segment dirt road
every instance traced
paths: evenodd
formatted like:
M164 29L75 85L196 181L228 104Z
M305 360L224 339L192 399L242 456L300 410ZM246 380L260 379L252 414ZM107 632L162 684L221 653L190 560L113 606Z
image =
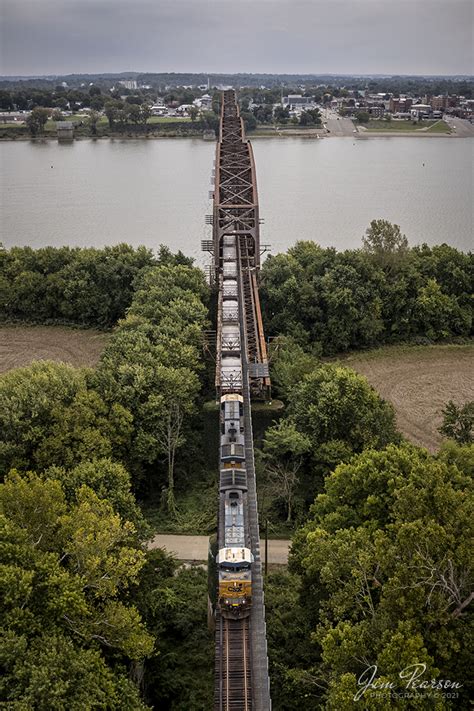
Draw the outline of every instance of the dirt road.
M188 536L157 534L148 544L149 549L160 548L164 548L169 552L174 554L179 560L194 561L207 561L209 540L207 536ZM284 540L269 540L268 544L269 554L269 564L275 564L286 565L288 561L288 552L292 541ZM265 561L265 548L264 541L261 539L261 547L262 561Z

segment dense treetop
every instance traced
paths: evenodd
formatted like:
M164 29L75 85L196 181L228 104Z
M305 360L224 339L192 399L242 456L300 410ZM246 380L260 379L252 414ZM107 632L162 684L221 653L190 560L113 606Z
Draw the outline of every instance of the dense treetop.
M3 250L0 254L3 269L2 298L6 318L57 321L116 327L97 369L77 369L62 363L39 361L0 376L0 473L5 482L0 489L0 515L5 544L2 550L2 587L5 635L2 660L2 698L12 703L43 709L122 708L131 710L148 708L143 700L173 708L191 708L189 702L207 706L210 687L209 644L205 633L205 581L199 573L178 574L176 563L163 554L144 553L143 541L151 534L131 490L165 490L167 506L174 508L174 475L200 393L202 330L207 322L208 289L202 273L184 256L162 248L156 258L149 250L122 245L104 250L59 248ZM201 654L203 683L191 694L185 673ZM188 602L198 589L203 609L195 611ZM198 619L196 632L185 642L185 630ZM176 643L182 645L182 659L172 652Z
M465 254L445 244L433 247L425 245L410 248L398 227L382 220L372 222L366 234L363 249L338 252L333 248L323 248L314 242L299 242L286 253L268 257L263 266L261 295L268 336L283 333L293 336L300 344L326 355L357 348L364 348L383 343L411 340L435 341L455 337L467 337L471 334L473 320L474 262L472 253Z
M424 665L423 680L450 679L461 684L456 702L439 692L419 690L410 708L425 708L429 702L436 708L464 707L469 697L470 662L469 651L472 646L472 580L473 504L472 477L474 461L472 449L449 444L436 457L408 444L400 446L390 445L383 451L367 450L340 466L325 480L324 492L317 496L306 523L294 536L291 555L292 582L280 579L277 584L293 599L286 626L271 618L274 604L278 615L284 608L271 592L269 620L271 657L278 673L274 688L274 703L281 710L292 709L296 699L300 708L310 710L320 704L329 709L352 709L361 686L359 677L371 664L377 667L376 679L393 682L397 693L406 689L399 673L412 664ZM402 708L387 688L377 697L369 691L364 696L360 706L370 710Z

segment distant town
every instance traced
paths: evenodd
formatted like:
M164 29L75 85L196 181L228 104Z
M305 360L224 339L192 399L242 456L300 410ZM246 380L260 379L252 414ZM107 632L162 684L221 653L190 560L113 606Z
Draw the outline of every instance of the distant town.
M135 134L144 131L212 132L216 130L220 93L227 88L238 87L241 112L248 132L278 127L324 129L327 134L348 135L352 132L425 130L431 133L451 133L456 130L453 118L474 124L474 92L472 79L466 78L376 77L281 77L278 84L274 77L260 76L264 83L254 86L256 75L224 76L225 82L201 75L146 75L126 78L76 75L62 78L1 78L0 83L0 123L3 129L19 129L10 132L12 138L28 132L34 136L53 131L72 137L74 132L97 135L110 131L132 130ZM9 137L8 130L1 137Z

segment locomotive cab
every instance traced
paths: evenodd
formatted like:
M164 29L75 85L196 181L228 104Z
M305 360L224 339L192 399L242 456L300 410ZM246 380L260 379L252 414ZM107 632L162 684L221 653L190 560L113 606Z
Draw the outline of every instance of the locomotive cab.
M216 561L218 566L219 578L219 605L221 613L225 616L235 618L244 617L250 614L251 594L251 565L253 561L253 556L249 548L229 547L219 550Z

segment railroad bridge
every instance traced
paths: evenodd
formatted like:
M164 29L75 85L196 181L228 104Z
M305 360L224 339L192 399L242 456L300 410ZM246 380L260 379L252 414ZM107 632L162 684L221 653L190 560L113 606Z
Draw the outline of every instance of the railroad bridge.
M261 561L251 413L251 398L270 399L270 376L259 300L257 276L261 257L259 209L254 158L251 144L246 138L234 90L223 92L215 164L214 209L207 222L213 224L213 239L202 246L213 254L212 272L218 289L216 371L216 391L220 402L225 394L241 398L240 434L233 441L241 440L241 462L233 464L224 463L222 437L220 452L220 485L218 527L218 547L225 550L225 495L229 493L229 480L242 491L242 505L246 545L252 553L250 615L239 619L230 619L218 606L216 612L216 646L215 709L219 711L269 711L271 707L268 666L262 567Z

